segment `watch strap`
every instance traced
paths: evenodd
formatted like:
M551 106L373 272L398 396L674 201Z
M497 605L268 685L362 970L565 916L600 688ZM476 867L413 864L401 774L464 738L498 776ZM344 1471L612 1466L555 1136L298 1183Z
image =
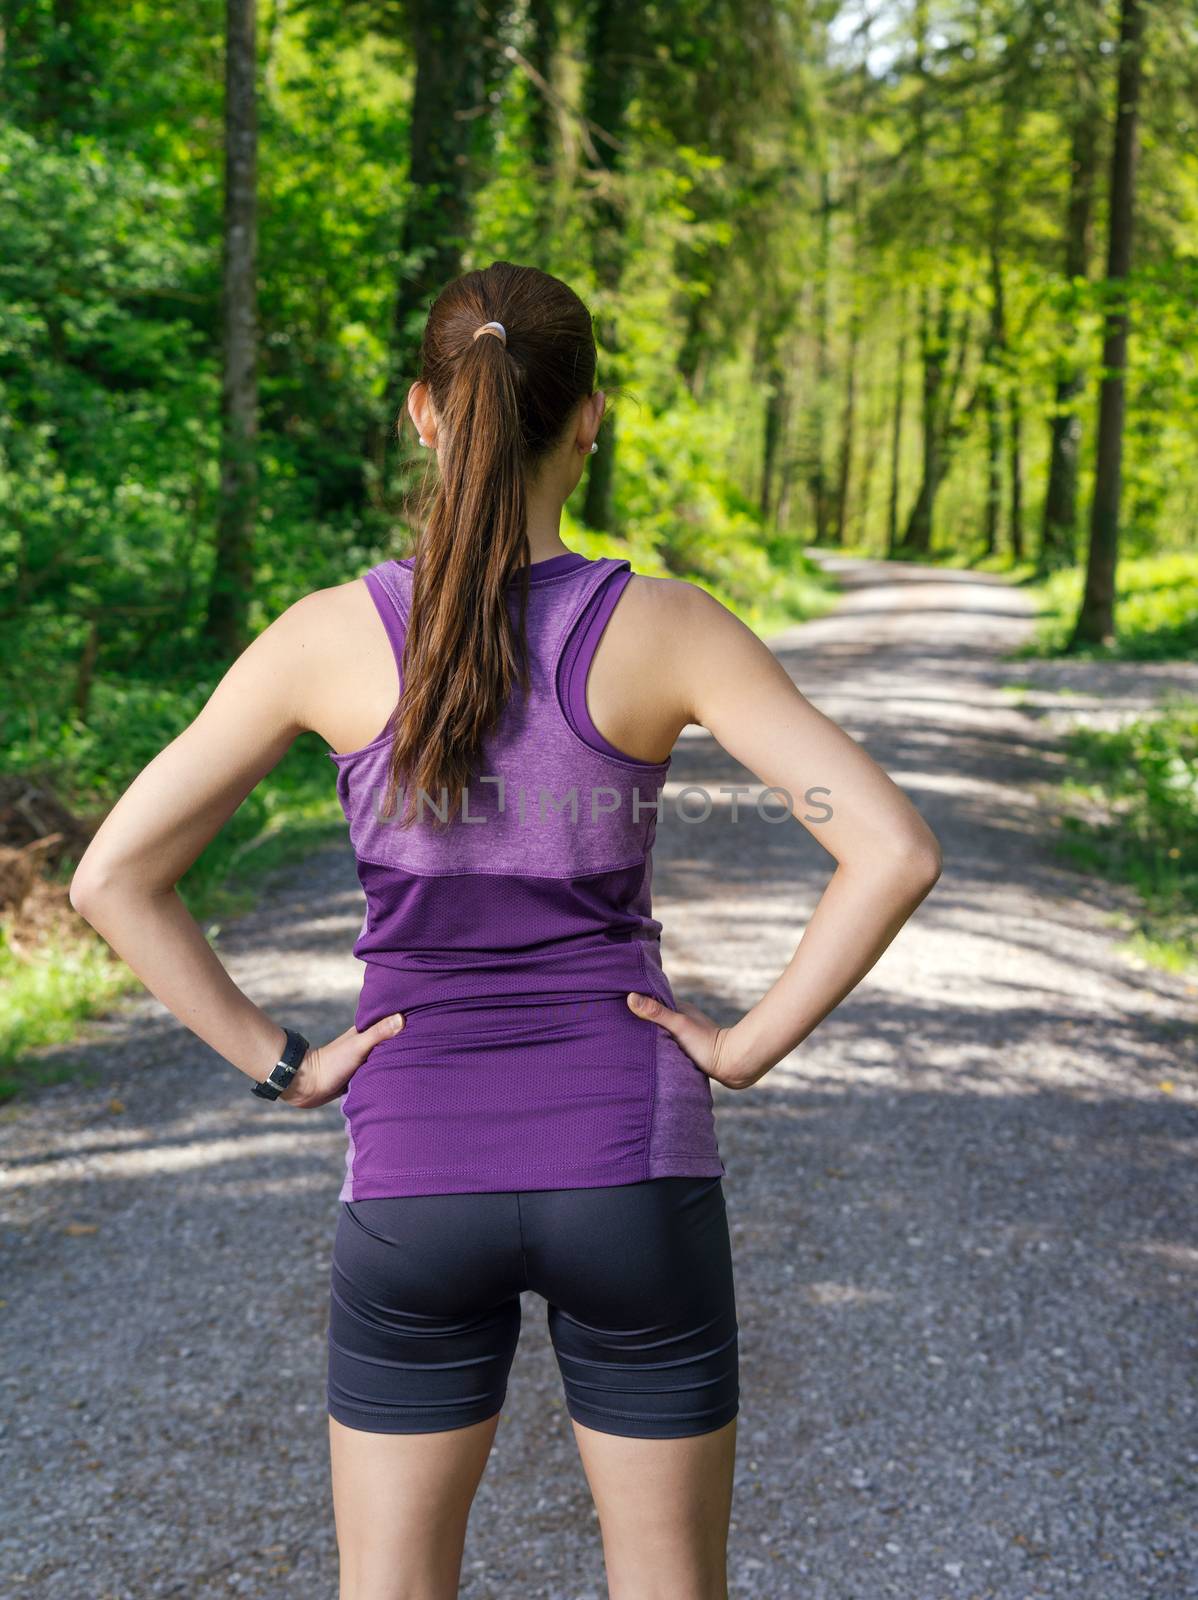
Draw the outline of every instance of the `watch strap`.
M285 1028L286 1042L280 1058L264 1081L253 1082L252 1092L260 1098L276 1100L291 1083L309 1047L308 1041L296 1030Z

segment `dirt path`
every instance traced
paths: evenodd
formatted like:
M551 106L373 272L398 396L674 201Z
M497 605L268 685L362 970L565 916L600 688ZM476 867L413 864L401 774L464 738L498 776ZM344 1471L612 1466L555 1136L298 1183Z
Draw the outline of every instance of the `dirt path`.
M1042 787L1057 774L1056 726L1083 702L1056 691L1098 681L1092 668L999 661L1027 631L1026 600L1000 582L968 574L837 561L848 590L839 611L773 641L801 689L864 742L929 817L946 853L941 883L867 980L791 1059L746 1095L716 1091L737 1266L743 1398L731 1565L733 1594L811 1600L1180 1600L1195 1593L1195 1413L1195 982L1135 968L1120 952L1107 915L1119 895L1053 861ZM0 1590L47 1600L147 1600L158 1597L332 1600L336 1590L323 1397L327 1271L344 1150L336 1107L303 1114L259 1106L238 1076L147 998L98 1028L84 1054L104 1074L101 1088L49 1090L3 1114L4 1378ZM684 824L667 803L654 880L668 969L679 992L730 1018L755 999L785 963L827 877L830 861L803 831L755 817ZM597 1535L536 1297L526 1295L524 1329L496 1449L474 1509L461 1591L470 1600L596 1600L605 1594ZM353 1016L361 900L347 847L324 852L222 936L219 948L247 992L315 1037L331 1036ZM687 730L675 754L674 784L747 780L701 730ZM1109 667L1099 685L1105 714L1137 708L1185 670ZM1002 685L1038 684L1021 711Z

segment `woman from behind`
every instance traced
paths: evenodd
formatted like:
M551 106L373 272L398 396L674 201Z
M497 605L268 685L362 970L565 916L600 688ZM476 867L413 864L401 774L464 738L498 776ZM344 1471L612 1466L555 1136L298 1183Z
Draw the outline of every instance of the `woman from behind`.
M503 1408L525 1290L543 1298L567 1407L597 1509L612 1600L723 1600L740 1386L733 1274L711 1085L745 1089L796 1048L871 968L939 876L937 842L905 796L851 738L810 705L756 635L694 583L636 575L624 559L585 560L560 542L560 514L596 444L604 407L589 313L567 284L535 269L499 262L448 284L431 309L407 409L439 468L413 554L297 600L242 652L193 724L146 768L110 813L76 873L71 899L172 1012L251 1079L255 1089L301 1111L339 1100L347 1139L330 1273L327 1398L342 1600L446 1600L457 1594L467 1520ZM354 1026L316 1048L237 989L174 892L179 878L245 796L308 729L327 740L367 907L354 952L366 965ZM650 903L652 845L672 748L685 726L695 723L787 801L836 866L790 964L743 1018L723 1026L673 996Z

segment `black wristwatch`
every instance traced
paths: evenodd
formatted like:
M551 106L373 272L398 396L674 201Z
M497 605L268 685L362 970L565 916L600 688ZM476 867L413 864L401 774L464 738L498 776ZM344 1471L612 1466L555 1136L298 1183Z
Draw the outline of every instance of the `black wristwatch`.
M265 1080L253 1083L252 1092L263 1099L276 1100L291 1083L309 1047L308 1041L295 1030L285 1028L286 1042L282 1055Z

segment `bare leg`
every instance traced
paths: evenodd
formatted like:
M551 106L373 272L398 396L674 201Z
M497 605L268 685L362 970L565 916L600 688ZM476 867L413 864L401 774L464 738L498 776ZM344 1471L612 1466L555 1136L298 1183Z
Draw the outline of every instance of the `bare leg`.
M710 1433L679 1439L636 1439L604 1433L574 1423L575 1436L600 1521L610 1600L727 1600L726 1549L731 1510L737 1418Z
M340 1600L456 1600L468 1515L490 1451L498 1423L498 1415L467 1427L426 1434L375 1433L349 1428L329 1416L331 1464L335 1520L340 1558Z

